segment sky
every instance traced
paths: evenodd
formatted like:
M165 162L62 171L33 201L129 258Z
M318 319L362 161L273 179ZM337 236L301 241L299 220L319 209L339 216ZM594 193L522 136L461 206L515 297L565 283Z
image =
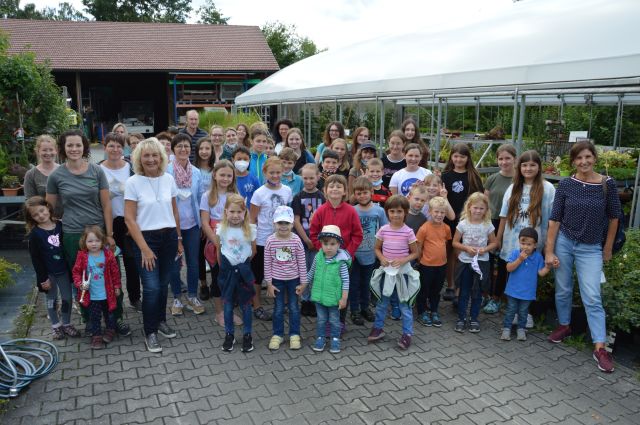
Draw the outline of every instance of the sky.
M229 24L262 26L267 22L279 21L283 23L296 26L298 35L309 37L320 48L331 49L390 34L410 33L414 30L449 28L470 23L491 15L497 10L513 7L513 0L269 0L216 0L215 4L225 17L230 17ZM47 6L56 8L60 0L21 0L20 4L35 3L38 9ZM80 10L84 9L81 0L66 0ZM192 0L192 6L195 11L205 0Z

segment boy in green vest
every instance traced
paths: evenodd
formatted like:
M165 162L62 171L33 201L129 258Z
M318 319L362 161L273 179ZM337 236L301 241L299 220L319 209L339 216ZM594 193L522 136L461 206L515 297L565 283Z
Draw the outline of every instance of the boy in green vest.
M321 248L315 257L307 276L308 282L312 282L311 291L311 301L315 302L317 314L316 339L312 350L320 352L324 350L325 344L325 331L327 320L330 325L331 332L330 353L340 353L340 315L339 310L346 308L349 289L349 267L351 263L351 258L348 252L340 247L343 243L340 228L334 225L325 225L318 235L318 239L321 243Z

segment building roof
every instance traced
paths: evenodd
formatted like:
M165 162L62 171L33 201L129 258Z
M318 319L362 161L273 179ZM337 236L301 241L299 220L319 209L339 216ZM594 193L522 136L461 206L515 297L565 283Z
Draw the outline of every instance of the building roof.
M427 27L419 32L381 37L343 48L326 51L293 64L274 74L236 98L236 105L277 104L283 102L326 101L383 97L428 96L435 94L491 92L500 90L599 87L607 85L640 84L640 24L640 0L532 0L510 4L498 13L479 22L434 32ZM336 64L358 64L358 66L342 66L337 73ZM438 20L438 16L430 16L429 20Z
M49 59L53 71L166 71L189 72L277 71L279 67L258 26L113 22L88 22L0 19L0 29L10 34L10 54L27 49L33 51L39 60Z

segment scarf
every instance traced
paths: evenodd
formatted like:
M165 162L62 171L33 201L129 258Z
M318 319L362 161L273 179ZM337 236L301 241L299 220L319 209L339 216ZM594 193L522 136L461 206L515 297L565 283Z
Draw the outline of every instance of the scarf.
M174 177L178 188L190 188L192 183L192 168L191 163L187 161L186 169L179 164L177 160L173 160L174 172Z

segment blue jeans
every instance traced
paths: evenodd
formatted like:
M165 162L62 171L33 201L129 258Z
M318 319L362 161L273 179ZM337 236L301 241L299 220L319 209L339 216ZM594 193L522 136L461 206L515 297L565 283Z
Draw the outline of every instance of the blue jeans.
M283 280L273 279L272 284L277 289L273 317L273 335L284 337L284 315L285 293L288 298L289 320L289 335L300 335L300 312L296 288L300 283L300 278L289 280Z
M518 299L507 295L507 306L503 323L503 328L508 328L509 330L512 326L513 320L516 314L518 315L518 321L517 323L518 329L525 329L527 321L528 313L531 300L524 300Z
M349 295L348 295L351 312L356 312L367 309L369 308L370 296L370 282L373 271L374 271L375 263L368 265L361 265L356 258L353 259L351 271L351 280L349 288Z
M374 328L382 329L384 326L384 322L390 302L392 305L394 300L399 303L399 307L401 312L402 326L402 330L403 334L412 335L413 333L413 316L411 307L407 303L399 302L396 289L394 287L394 292L390 297L382 296L380 300L379 299L376 306L375 315Z
M306 265L307 271L311 268L313 261L318 252L317 250L309 250L307 246L303 243L305 254ZM305 290L301 296L301 301L309 301L310 297L310 286L311 282L310 281Z
M138 246L134 244L134 255L139 271L143 288L142 310L144 331L146 335L157 332L159 323L166 321L166 310L168 287L171 275L174 270L176 263L174 259L177 252L177 233L175 228L166 228L162 229L142 232L143 238L156 257L154 270L149 271L142 266L142 253Z
M199 259L200 229L197 225L189 229L182 229L181 234L183 239L184 255L187 268L187 285L189 297L196 297L197 293L199 276ZM183 259L181 258L176 261L176 266L171 278L171 286L174 297L179 298L181 293L180 265Z
M252 330L252 325L253 309L251 303L239 304L239 306L242 312L243 328L243 334L251 334ZM234 329L233 310L234 306L233 302L223 302L224 319L225 327L225 332L231 334L235 334Z
M340 322L340 314L337 306L328 307L316 302L317 319L316 332L316 337L324 337L326 333L326 323L329 321L331 333L331 338L340 338L341 327Z
M482 292L479 288L473 289L475 274L470 264L460 263L457 267L464 267L459 273L459 278L458 285L460 289L458 308L458 320L463 321L466 319L469 302L471 298L470 317L470 322L477 322L479 313L481 308L482 296Z
M573 267L575 263L581 298L585 309L593 343L606 343L606 334L605 313L602 303L601 295L602 249L599 244L584 244L569 239L560 232L555 245L555 254L560 262L560 266L555 272L555 296L556 308L560 325L569 325L571 317L573 286Z

